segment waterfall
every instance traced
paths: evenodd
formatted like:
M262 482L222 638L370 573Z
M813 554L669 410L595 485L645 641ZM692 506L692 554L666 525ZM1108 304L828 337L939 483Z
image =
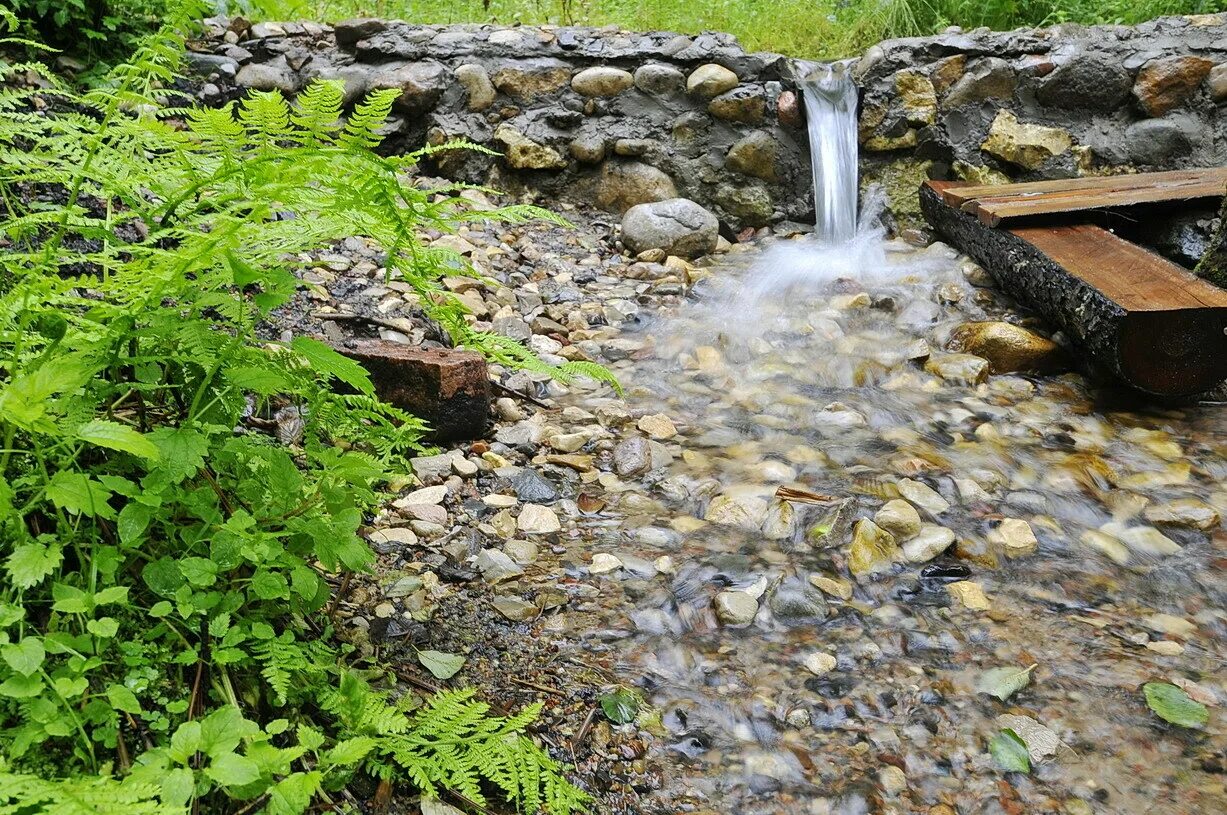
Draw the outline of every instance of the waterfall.
M854 239L857 223L858 136L856 115L857 92L844 63L816 66L800 83L805 101L812 168L815 210L815 234L819 240L831 243L843 243Z

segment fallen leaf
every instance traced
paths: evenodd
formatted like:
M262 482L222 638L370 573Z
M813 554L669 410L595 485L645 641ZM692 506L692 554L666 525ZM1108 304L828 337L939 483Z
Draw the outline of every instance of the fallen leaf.
M993 668L982 673L977 683L977 692L994 696L1003 702L1012 695L1029 684L1031 672L1038 666L1034 664L1026 668L1019 668L1012 666Z
M1011 714L1004 714L997 717L995 721L999 727L1013 731L1026 745L1032 763L1038 763L1048 756L1055 755L1062 743L1060 739L1054 731L1030 717Z
M1184 728L1202 728L1207 724L1209 716L1207 708L1189 697L1189 695L1175 685L1163 682L1153 682L1144 684L1143 691L1148 705L1155 714L1166 721Z
M419 650L416 655L420 663L434 676L439 679L444 680L451 678L462 668L466 660L465 656L430 650Z
M616 724L625 724L634 720L641 705L641 698L634 691L624 688L619 689L604 695L599 700L603 711L608 719Z
M1025 742L1011 729L1006 728L1000 731L990 742L989 749L990 754L1001 768L1008 772L1015 772L1030 773L1029 751Z

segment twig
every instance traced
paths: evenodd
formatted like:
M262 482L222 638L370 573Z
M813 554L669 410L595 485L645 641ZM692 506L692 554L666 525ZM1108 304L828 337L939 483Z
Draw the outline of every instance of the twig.
M516 677L509 677L510 681L516 684L535 689L544 692L562 696L566 695L564 691L526 680L520 679Z
M348 593L349 588L353 572L348 569L343 576L341 584L334 596L331 604L326 615L335 623L335 615L339 604Z
M573 747L582 745L595 722L599 710L595 707L591 709L573 743Z
M552 406L526 393L523 393L508 387L494 380L490 380L492 385L498 390L508 395L523 399L543 408L550 409Z
M775 497L794 503L817 504L829 504L841 501L841 497L816 493L805 490L792 488L780 485L775 492Z

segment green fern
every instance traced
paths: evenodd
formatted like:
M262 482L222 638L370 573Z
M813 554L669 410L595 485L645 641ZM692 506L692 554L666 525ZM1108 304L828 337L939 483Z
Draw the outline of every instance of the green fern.
M159 799L160 790L155 784L139 783L102 776L56 780L46 780L35 775L7 772L0 766L0 815L181 815L187 811L183 808L164 805Z

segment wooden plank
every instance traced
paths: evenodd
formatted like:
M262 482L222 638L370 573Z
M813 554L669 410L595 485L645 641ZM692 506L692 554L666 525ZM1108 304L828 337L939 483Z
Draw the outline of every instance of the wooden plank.
M1227 192L1227 179L1222 182L1201 180L1201 182L1113 191L1109 193L1061 193L1025 198L1017 197L976 199L963 205L965 209L971 206L978 218L989 227L996 227L1006 221L1051 214L1133 206L1142 204L1209 199L1221 199Z
M978 185L951 183L941 194L947 203L956 207L976 198L998 198L1010 196L1030 196L1068 191L1079 192L1106 192L1135 189L1159 185L1194 183L1205 181L1227 185L1227 167L1226 167L1069 179L1061 179L1000 185Z
M974 216L946 203L943 194L954 186L947 182L927 182L921 189L921 208L927 218L950 242L980 262L1007 293L1033 309L1066 334L1089 361L1139 390L1162 397L1183 396L1205 392L1227 379L1227 291L1220 290L1173 263L1094 225L1034 226L998 229L988 228Z

